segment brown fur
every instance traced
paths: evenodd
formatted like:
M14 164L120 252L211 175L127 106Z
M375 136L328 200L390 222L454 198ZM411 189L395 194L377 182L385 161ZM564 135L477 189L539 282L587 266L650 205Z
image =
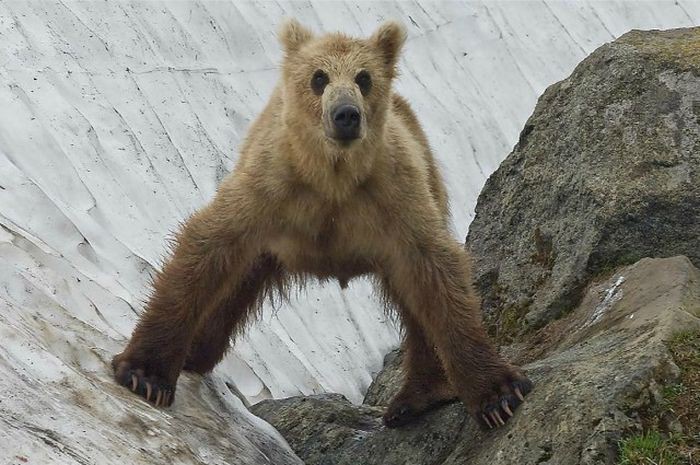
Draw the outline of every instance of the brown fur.
M397 309L406 329L407 367L406 384L384 418L391 427L402 423L436 404L458 396L479 419L498 424L499 407L504 399L513 410L519 402L515 395L529 391L529 380L500 358L482 329L478 297L472 287L468 255L448 231L449 217L446 192L425 135L409 105L391 89L399 53L405 39L403 27L388 22L366 41L334 33L317 37L292 20L282 29L281 40L286 52L281 81L261 115L251 127L234 172L222 182L213 201L189 219L177 237L172 257L155 280L153 294L126 350L113 360L118 381L159 404L171 404L177 379L183 367L204 374L223 358L231 334L240 331L249 314L274 290L284 290L309 276L345 281L364 274L374 275L388 302ZM331 109L340 99L354 103L361 111L360 139L342 144L332 137ZM318 68L328 74L329 81L321 96L311 91L310 80ZM353 80L360 69L371 74L372 88L364 96Z

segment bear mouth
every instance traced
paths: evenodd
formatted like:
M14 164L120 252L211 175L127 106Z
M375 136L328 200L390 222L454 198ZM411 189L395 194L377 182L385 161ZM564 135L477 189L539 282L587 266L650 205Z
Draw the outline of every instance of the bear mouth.
M356 142L362 139L362 134L360 133L350 135L346 134L339 133L331 129L325 131L326 141L333 146L339 147L345 149L351 147Z
M347 147L351 146L354 142L360 139L359 135L353 136L334 135L330 138L342 147Z

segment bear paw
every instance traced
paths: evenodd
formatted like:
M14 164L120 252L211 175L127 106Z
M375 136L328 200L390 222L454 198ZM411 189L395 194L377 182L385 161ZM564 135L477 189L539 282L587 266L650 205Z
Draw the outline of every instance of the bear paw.
M481 403L474 413L477 422L484 428L491 429L504 425L513 415L518 406L524 402L524 397L532 390L533 386L532 382L525 376L514 374L506 381L494 387L491 392L485 393L481 398Z
M169 382L163 377L153 374L148 373L145 369L123 358L123 355L118 355L113 360L112 364L116 381L121 385L127 387L133 392L144 398L150 403L158 407L168 407L174 402L175 384Z
M384 424L389 428L396 428L408 424L427 412L441 406L452 402L457 399L456 395L450 390L437 390L430 393L423 392L411 394L404 392L397 395L390 403L383 417Z

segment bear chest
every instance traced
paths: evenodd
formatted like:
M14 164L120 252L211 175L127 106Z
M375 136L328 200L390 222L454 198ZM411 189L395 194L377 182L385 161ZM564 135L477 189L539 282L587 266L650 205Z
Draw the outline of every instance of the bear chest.
M283 229L271 242L271 249L288 269L295 271L306 272L324 276L339 276L347 273L357 275L356 269L365 269L364 263L371 261L370 245L375 242L371 236L366 214L354 208L329 208L316 210L316 214L310 215L308 210L291 216Z

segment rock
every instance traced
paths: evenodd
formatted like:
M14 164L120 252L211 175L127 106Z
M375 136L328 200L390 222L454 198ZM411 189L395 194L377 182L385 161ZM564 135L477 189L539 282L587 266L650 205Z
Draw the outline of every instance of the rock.
M546 89L521 133L518 145L490 178L481 192L466 243L475 260L475 279L483 298L483 308L491 328L506 341L526 327L540 327L577 306L591 278L645 257L687 256L696 266L700 266L700 27L665 31L633 31L600 48L578 65L570 77Z
M403 429L386 429L380 423L381 408L353 405L340 396L332 395L265 401L252 407L252 411L278 428L294 450L308 465L373 464L449 465L538 464L576 465L616 463L618 442L624 432L641 429L640 412L648 411L661 398L660 386L676 380L679 372L665 344L676 332L700 327L700 272L685 256L660 259L646 258L613 274L610 278L590 286L577 309L544 329L530 348L539 358L524 367L535 383L535 388L513 419L502 429L484 432L469 418L460 402L442 407ZM392 373L381 373L371 390L374 399L381 399L394 388L399 367L394 356L386 366Z
M387 406L393 397L399 392L403 378L403 371L401 367L403 360L403 352L401 348L397 348L386 355L384 359L383 369L378 373L369 387L364 398L363 403L367 405L376 406Z
M388 429L383 426L381 416L384 409L371 406L354 406L341 395L332 394L304 397L300 396L282 400L266 400L252 406L250 411L274 425L307 465L318 465L425 464L440 463L448 457L459 437L467 416L462 404L455 404L430 414L409 426L399 429Z
M364 436L381 428L381 409L373 407L354 406L341 394L322 394L308 397L299 396L281 400L265 400L253 406L250 411L263 418L275 418L276 422L275 426L289 442L301 452L307 465L325 463L324 458L334 451L343 448L344 444L358 437Z

